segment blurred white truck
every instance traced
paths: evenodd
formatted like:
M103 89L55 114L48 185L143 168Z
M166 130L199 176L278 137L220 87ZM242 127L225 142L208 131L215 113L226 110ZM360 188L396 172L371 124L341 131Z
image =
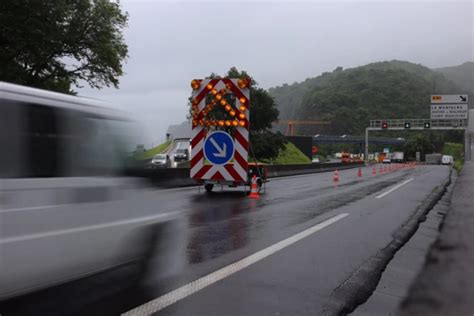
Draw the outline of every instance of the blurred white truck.
M402 152L395 152L392 154L391 161L392 162L399 163L403 163L404 161L404 153Z

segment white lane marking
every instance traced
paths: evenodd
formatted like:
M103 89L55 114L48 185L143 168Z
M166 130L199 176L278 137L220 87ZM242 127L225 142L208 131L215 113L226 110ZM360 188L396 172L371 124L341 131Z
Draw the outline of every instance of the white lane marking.
M0 213L4 213L18 211L32 210L43 209L57 208L70 205L72 204L68 203L66 204L61 204L47 205L35 206L19 208L13 208L0 210Z
M253 264L258 262L271 255L283 249L340 220L349 215L348 213L341 213L325 221L315 225L305 230L279 242L240 260L181 287L162 296L150 301L127 312L121 315L130 316L134 316L149 315L157 312L217 282Z
M198 185L191 185L193 186L177 188L167 189L158 189L154 191L156 192L165 192L178 191L182 191L194 189L194 190L198 189Z
M394 186L385 192L381 194L376 196L377 199L383 198L385 196L396 190L406 184L414 180L414 178L410 178L410 179L404 181Z
M18 242L27 240L51 237L56 236L61 236L66 234L70 234L83 232L93 230L108 228L116 226L147 223L152 223L158 220L162 220L170 218L179 212L174 213L166 213L155 215L124 220L117 221L80 227L45 232L19 236L15 237L8 237L0 240L0 245L14 242Z

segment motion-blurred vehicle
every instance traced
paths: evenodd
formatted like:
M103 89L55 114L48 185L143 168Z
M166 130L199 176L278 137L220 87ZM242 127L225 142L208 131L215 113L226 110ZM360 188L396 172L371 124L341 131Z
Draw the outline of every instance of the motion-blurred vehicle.
M189 156L188 149L180 148L182 149L177 149L174 154L174 160L175 162L179 162L188 161L189 160Z
M0 82L0 144L2 151L0 158L0 300L80 278L127 264L137 266L141 272L159 240L158 233L172 219L171 215L158 213L147 192L138 180L122 177L122 158L126 158L131 122L123 114L106 108L98 101L51 92Z
M443 155L438 153L434 153L432 154L426 154L425 157L425 163L428 164L438 165L441 164Z
M341 162L344 163L362 163L363 161L361 157L359 156L348 153L342 153L341 158Z
M442 164L445 165L453 165L454 163L454 159L452 155L443 155L441 161Z
M265 165L260 163L248 163L248 169L247 178L245 182L235 182L220 180L205 180L201 182L204 184L205 189L207 192L211 192L215 184L227 185L229 187L248 186L250 187L253 176L255 175L257 183L258 192L261 192L264 183L268 182L267 173L267 169Z
M391 164L392 161L391 158L387 157L385 157L382 161L383 164Z
M171 164L171 162L168 155L166 154L156 154L152 159L149 167L153 169L160 168L170 168Z

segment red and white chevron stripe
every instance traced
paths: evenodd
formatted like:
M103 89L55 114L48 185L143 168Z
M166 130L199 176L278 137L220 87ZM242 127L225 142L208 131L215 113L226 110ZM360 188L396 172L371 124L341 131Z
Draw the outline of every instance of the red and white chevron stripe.
M203 111L206 106L205 101L206 97L212 89L220 90L225 89L230 90L236 97L236 105L241 98L245 99L244 104L246 108L245 113L245 126L231 127L235 130L234 137L235 150L233 159L228 163L224 165L214 165L209 162L205 163L203 146L208 132L208 128L193 121L192 130L190 172L191 179L199 180L222 180L234 182L247 182L249 137L249 119L250 92L248 87L241 89L238 84L238 79L207 79L200 81L200 87L193 91L192 97L195 103L198 104L198 113L196 122L205 119ZM237 118L241 112L238 105L232 108L236 113Z

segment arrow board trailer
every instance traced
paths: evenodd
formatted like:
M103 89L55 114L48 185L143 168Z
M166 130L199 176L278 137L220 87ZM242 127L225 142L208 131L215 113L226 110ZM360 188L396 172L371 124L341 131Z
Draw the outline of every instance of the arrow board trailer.
M190 173L191 178L204 185L207 191L211 191L215 184L227 185L234 187L241 185L245 186L250 184L248 159L250 112L250 79L238 79L220 78L218 79L195 79L191 81L192 93L191 103L192 127Z

